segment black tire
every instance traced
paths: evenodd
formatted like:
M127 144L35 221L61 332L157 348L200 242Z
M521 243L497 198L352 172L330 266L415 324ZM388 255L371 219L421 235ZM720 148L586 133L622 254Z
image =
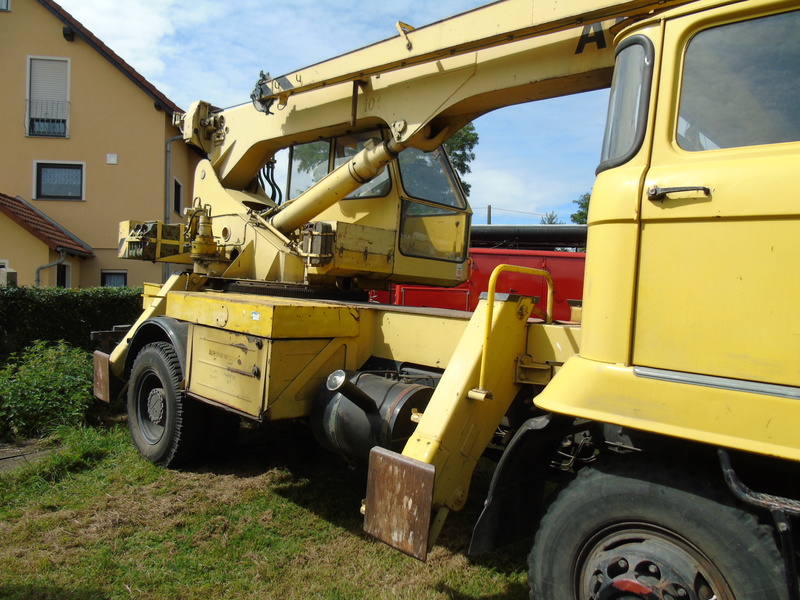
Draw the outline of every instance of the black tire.
M529 580L532 600L577 600L674 598L688 600L788 600L782 557L777 548L772 527L760 523L754 515L734 505L727 495L713 492L707 478L690 476L681 470L641 464L612 463L582 469L575 478L559 492L542 519L529 558Z
M173 347L167 342L155 342L144 346L135 359L130 378L127 403L128 423L134 443L142 455L152 462L168 467L178 467L186 465L196 456L203 418L202 407L184 394L180 387L183 377L180 363Z

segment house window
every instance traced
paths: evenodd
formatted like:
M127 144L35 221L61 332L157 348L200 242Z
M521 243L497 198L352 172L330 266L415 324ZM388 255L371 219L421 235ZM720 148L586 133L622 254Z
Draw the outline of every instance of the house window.
M0 0L0 11L9 11L10 9L10 0Z
M69 63L67 59L29 57L29 81L27 107L28 116L27 121L27 135L35 137L68 137L69 97Z
M35 162L35 181L34 198L38 199L65 200L84 200L84 165L80 163L55 163Z
M127 284L127 270L101 270L101 286L106 287L125 287Z
M65 288L71 287L70 284L70 265L66 264L57 264L56 283L56 287Z
M182 207L182 186L180 182L176 179L174 179L173 192L173 208L174 212L180 215Z

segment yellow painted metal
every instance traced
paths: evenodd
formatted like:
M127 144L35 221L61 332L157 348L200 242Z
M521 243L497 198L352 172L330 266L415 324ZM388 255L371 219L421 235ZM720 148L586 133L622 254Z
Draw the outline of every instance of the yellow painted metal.
M546 385L565 362L580 351L581 328L573 324L559 324L529 323L526 347L526 355L518 360L518 374L517 378L520 383L533 383L541 385ZM520 367L525 371L525 375L519 375Z
M149 307L151 303L159 294L163 286L163 284L144 282L143 287L142 301L143 305L142 308L145 309Z
M527 319L532 307L531 299L520 297L513 300L495 303L491 341L493 350L488 357L486 386L491 389L491 396L483 401L470 399L468 394L479 382L487 302L482 300L473 315L414 433L403 450L403 455L435 466L437 475L434 496L434 506L440 508L444 506L458 511L464 504L473 470L502 417L516 394L518 386L515 382L516 357L526 352L527 330Z
M186 390L192 394L232 408L257 418L278 419L305 417L309 415L313 399L329 374L335 370L345 368L348 343L341 339L269 339L196 325L191 328L187 361Z
M497 281L500 274L504 272L512 272L544 277L547 284L546 324L552 322L554 295L553 281L549 272L539 269L514 265L500 264L493 270L488 284L486 310L482 351L481 358L479 382L477 392L482 393L487 391L486 382L489 356L490 340L492 339L493 317Z
M269 348L260 338L209 327L192 326L190 331L186 379L188 392L210 399L256 417L260 416L264 407L265 387L270 368L268 364Z
M330 373L338 369L357 369L371 356L406 362L446 366L457 342L469 321L465 313L454 311L428 310L367 304L346 305L341 303L207 292L203 293L176 292L169 294L166 315L196 323L191 327L186 387L193 395L230 407L254 417L274 420L309 416L314 398ZM410 336L408 332L419 332L419 337Z
M400 135L403 141L408 140L436 119L437 131L447 126L449 135L474 118L498 107L607 87L610 83L613 55L610 36L605 23L601 44L591 42L576 54L585 25L573 23L573 28L532 39L506 38L506 46L486 49L475 48L469 54L449 55L444 58L365 78L366 84L357 95L357 127L391 126L402 121L407 125ZM228 133L223 144L210 150L211 163L225 188L245 189L265 158L291 142L301 143L353 132L349 116L352 110L352 84L326 86L291 97L291 110L275 110L268 116L258 112L249 104L224 111ZM381 56L374 46L365 49L375 57Z
M248 294L235 294L207 292L183 292L175 291L168 295L167 315L188 322L266 338L317 338L354 337L359 335L359 309L354 306L289 298Z
M632 367L599 363L575 356L566 363L545 390L535 400L536 405L546 410L656 433L766 455L800 461L800 449L797 444L797 432L800 425L800 406L797 399L745 392L687 383L679 383L637 376Z
M329 340L273 340L270 344L270 363L268 377L267 409L266 418L272 420L306 417L310 414L311 405L318 392L323 386L329 374L338 369L355 369L358 364L356 358L358 343L351 339L336 338Z
M333 255L327 263L317 267L310 266L306 268L310 275L324 274L349 277L362 275L377 279L381 274L390 275L394 269L396 231L364 226L345 222L333 223L335 239L332 249Z
M166 310L166 297L171 290L186 289L195 285L200 286L206 279L193 277L183 274L170 276L170 278L151 300L137 320L131 328L130 332L134 333L138 327L148 319L165 314ZM109 360L112 374L119 378L123 378L123 371L129 345L130 337L126 336L111 352ZM148 293L153 293L152 288L148 288Z
M451 357L454 353L470 321L469 313L457 311L422 309L410 307L386 307L376 306L375 314L374 337L369 352L372 356L398 361L424 365L442 369L447 368Z

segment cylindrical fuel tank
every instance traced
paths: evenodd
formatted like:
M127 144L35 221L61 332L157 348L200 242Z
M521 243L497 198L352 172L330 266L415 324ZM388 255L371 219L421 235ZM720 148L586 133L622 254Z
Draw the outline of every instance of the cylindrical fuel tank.
M400 452L417 425L411 419L413 409L423 412L433 392L433 388L369 373L336 371L329 376L326 385L322 386L312 406L311 415L312 430L317 441L324 447L353 460L367 463L371 448L377 445Z

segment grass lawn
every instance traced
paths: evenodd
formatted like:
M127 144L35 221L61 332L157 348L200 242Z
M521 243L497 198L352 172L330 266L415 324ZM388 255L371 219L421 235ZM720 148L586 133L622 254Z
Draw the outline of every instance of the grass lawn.
M348 468L343 461L319 448L304 425L278 423L243 431L233 455L190 471L165 470L142 459L134 449L124 424L102 428L62 429L58 436L59 450L38 463L0 474L0 598L17 600L170 599L284 599L303 598L346 599L368 598L403 599L526 599L525 562L527 543L475 558L465 556L471 530L485 496L488 477L479 478L466 510L450 516L438 543L424 564L405 556L362 534L359 509L366 487L366 470Z

